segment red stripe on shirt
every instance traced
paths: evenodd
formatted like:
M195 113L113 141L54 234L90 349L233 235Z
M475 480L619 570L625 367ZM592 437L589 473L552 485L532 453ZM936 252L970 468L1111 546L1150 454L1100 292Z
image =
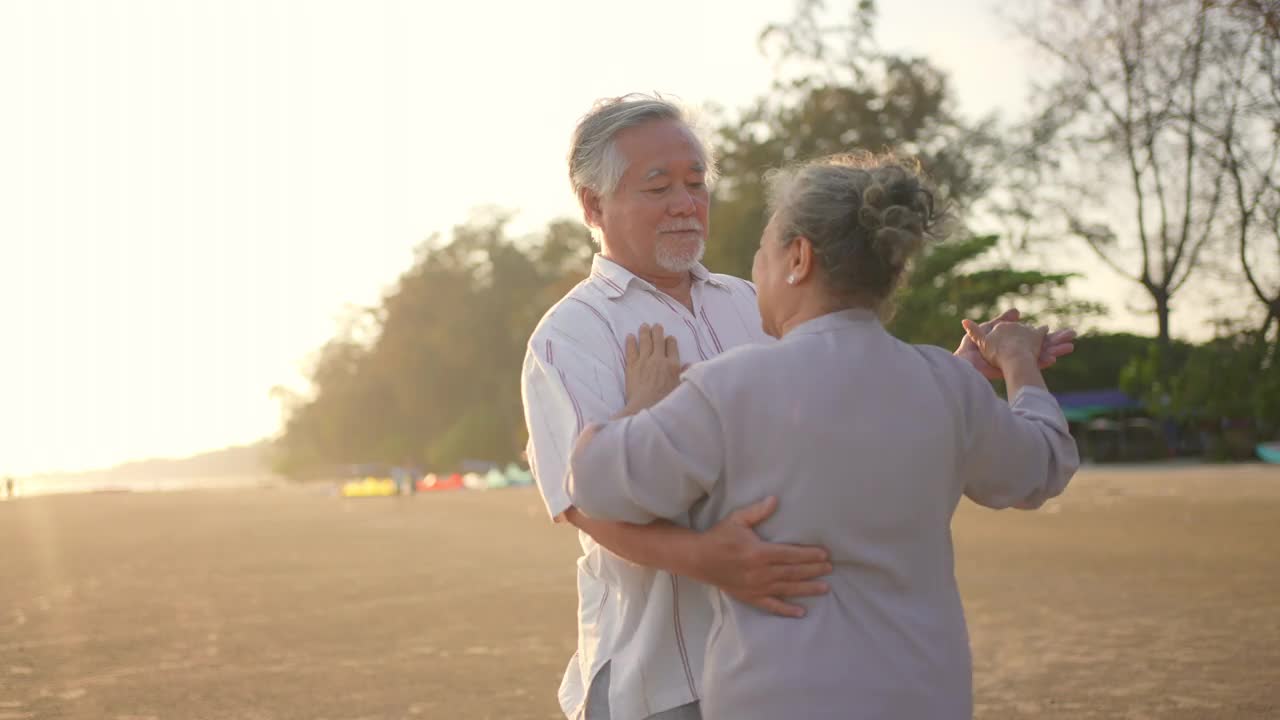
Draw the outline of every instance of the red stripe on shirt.
M598 277L607 284L609 285L620 293L625 293L625 289L620 286L609 278L601 274L597 274L596 277Z
M575 411L576 421L576 427L575 436L580 435L583 429L584 425L583 415L580 406L569 385L566 377L563 371L558 369L559 374L563 384Z
M686 325L690 330L694 337L697 349L702 360L707 360L708 356L705 351L701 343L700 336L696 328L691 321L686 318L682 318Z
M714 328L705 311L705 306L701 310L701 315L704 322L708 328L711 338L717 350L718 354L724 352L723 346L719 340Z
M650 294L652 294L664 304L667 308L673 312L678 314L679 312L675 306L667 299L663 293L659 292L655 292Z

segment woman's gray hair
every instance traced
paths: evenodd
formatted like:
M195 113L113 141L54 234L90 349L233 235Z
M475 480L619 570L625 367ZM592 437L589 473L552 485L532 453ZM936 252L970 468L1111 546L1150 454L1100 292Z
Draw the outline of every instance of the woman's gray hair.
M888 301L903 281L908 263L928 239L937 239L941 218L935 207L934 198L916 163L901 161L895 155L861 152L828 157L771 171L767 176L769 207L780 227L782 245L788 245L797 237L806 237L813 246L815 257L830 291L842 305L868 306L888 315Z
M607 196L615 190L627 168L626 161L617 149L615 139L622 130L656 120L675 120L687 126L699 149L706 168L706 181L709 185L714 181L716 173L715 159L701 136L699 128L688 112L678 105L661 97L642 94L631 94L597 101L593 109L580 120L573 134L568 160L570 180L575 196L585 187L602 196Z

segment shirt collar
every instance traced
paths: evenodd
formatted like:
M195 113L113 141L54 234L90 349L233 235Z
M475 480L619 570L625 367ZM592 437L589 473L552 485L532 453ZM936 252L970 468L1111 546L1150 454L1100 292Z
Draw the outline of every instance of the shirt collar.
M591 270L591 276L600 280L599 286L609 298L614 299L622 296L632 281L648 283L617 263L597 253L593 258ZM710 273L702 264L698 263L690 271L695 281L707 283L714 287L725 289L729 288L727 284Z
M851 308L833 312L808 320L793 328L786 337L797 335L816 334L857 325L870 323L879 324L879 318L874 311L864 308Z

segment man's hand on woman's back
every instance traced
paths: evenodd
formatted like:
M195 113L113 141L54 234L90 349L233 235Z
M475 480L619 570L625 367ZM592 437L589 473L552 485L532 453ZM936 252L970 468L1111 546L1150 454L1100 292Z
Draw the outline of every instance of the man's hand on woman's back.
M759 538L754 527L774 513L778 504L777 498L770 497L735 511L709 530L702 532L695 546L696 557L692 559L696 573L694 578L716 587L737 600L776 615L799 618L805 615L804 607L787 602L788 598L819 596L829 592L829 586L819 579L832 571L828 552L822 547L768 543Z

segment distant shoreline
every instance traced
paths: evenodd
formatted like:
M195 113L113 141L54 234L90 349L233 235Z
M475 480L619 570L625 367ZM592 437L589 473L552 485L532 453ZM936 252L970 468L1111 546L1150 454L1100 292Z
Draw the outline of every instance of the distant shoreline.
M59 495L74 495L195 491L200 490L236 490L276 488L298 484L282 477L271 475L233 475L226 476L142 479L126 479L106 477L44 478L15 479L15 499Z

